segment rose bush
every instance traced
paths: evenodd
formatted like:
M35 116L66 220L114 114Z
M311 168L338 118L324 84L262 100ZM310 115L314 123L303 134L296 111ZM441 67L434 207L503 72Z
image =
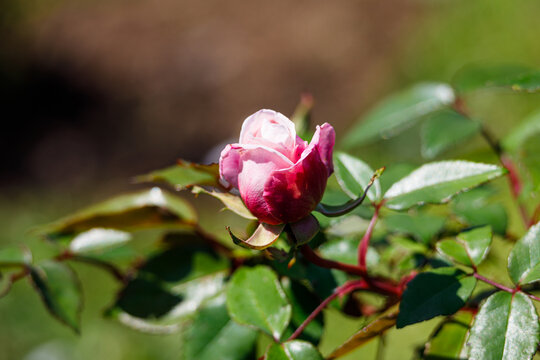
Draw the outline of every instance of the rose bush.
M534 112L499 142L484 124L469 117L460 84L420 83L393 95L380 103L345 136L345 149L392 137L422 120L422 155L430 159L475 135L483 136L493 151L493 164L465 160L439 159L417 167L390 163L374 171L367 162L348 153L334 152L334 129L326 123L316 129L309 144L296 134L310 135L309 123L312 100L303 98L291 119L271 110L262 110L245 119L238 143L227 145L218 164L196 164L181 159L175 165L136 177L137 182L153 182L153 187L117 196L34 230L54 245L51 258L34 257L27 247L0 248L0 297L6 295L17 281L28 278L50 313L78 333L84 299L74 263L88 264L109 272L120 286L105 314L127 326L153 334L182 333L181 359L255 359L338 359L348 355L362 359L374 349L362 347L379 336L378 357L385 358L531 360L538 351L540 328L538 317L540 270L540 204L536 203L540 188L534 157L540 125L540 110ZM205 221L185 197L179 197L165 188L209 194L247 221L234 221L228 216L213 216ZM386 330L398 329L436 318L440 319L429 337L406 336L407 347L393 335L382 341ZM524 73L510 82L506 73L485 83L502 84L514 91L531 86L531 73ZM363 316L362 327L334 337L343 316ZM388 343L400 349L393 354L381 353ZM505 192L513 197L515 208L506 207ZM482 79L493 72L481 71L469 79ZM496 179L507 175L511 191L504 191L505 182ZM324 191L330 203L320 202ZM332 311L322 316L321 312L331 305ZM349 338L342 343L331 338ZM252 251L238 250L235 244ZM250 236L245 240L234 233ZM507 263L507 274L500 271Z
M298 221L311 213L322 198L328 178L333 173L332 153L335 141L335 133L333 127L326 123L317 127L310 144L297 136L293 122L279 112L263 109L250 116L244 121L238 143L227 145L221 154L219 162L221 180L226 187L236 188L248 209L262 222L273 225Z

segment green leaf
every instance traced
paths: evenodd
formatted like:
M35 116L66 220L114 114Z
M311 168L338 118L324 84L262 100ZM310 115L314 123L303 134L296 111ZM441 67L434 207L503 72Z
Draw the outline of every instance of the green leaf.
M219 168L218 164L205 165L193 163L180 159L176 165L152 172L148 174L135 177L135 182L163 182L173 186L175 189L180 190L196 185L219 186Z
M196 212L188 202L159 188L155 187L151 189L115 197L80 211L43 228L43 232L50 238L55 238L63 235L81 232L94 228L109 228L127 230L168 225L175 225L192 227L197 221Z
M453 83L458 92L461 93L484 88L492 88L496 87L509 88L515 91L524 91L533 92L540 89L540 72L521 65L510 64L482 65L475 64L467 66L460 70L453 79Z
M422 127L422 157L430 159L434 158L440 154L475 134L480 130L480 124L463 116L455 111L446 109L435 113L429 117Z
M394 183L384 196L386 200L385 205L390 208L398 210L404 210L416 205L421 205L427 203L443 203L447 202L455 195L498 177L506 173L504 169L498 166L489 164L477 163L466 161L443 161L426 164L417 169L407 176L396 183Z
M424 244L428 244L435 235L440 232L445 223L446 219L444 217L421 213L413 215L402 213L395 214L392 214L384 217L384 223L390 231L409 235L413 235L416 240Z
M124 325L144 333L159 334L170 334L182 330L181 325L185 319L198 311L201 306L211 299L219 295L224 288L226 272L219 272L179 284L178 287L172 287L166 283L159 287L158 283L154 282L138 284L129 290L129 294L123 295L116 306L107 310L106 315L117 320ZM143 317L138 317L127 312L138 313ZM122 305L120 301L126 301Z
M387 166L384 172L384 176L380 178L381 189L383 194L396 182L401 179L408 175L417 168L416 166L411 164L405 163L398 163L396 164L391 164ZM372 217L370 215L369 219Z
M497 292L489 297L476 316L468 341L470 360L518 360L531 359L536 351L539 338L539 328L538 317L533 304L527 296L519 292L515 294L504 292Z
M108 315L116 318L125 324L144 331L157 332L173 332L179 330L177 323L187 316L193 313L207 300L217 295L223 290L226 271L229 266L228 260L216 254L211 247L203 243L201 239L197 239L183 234L168 234L168 241L172 245L152 255L138 271L137 275L121 290L114 305L107 311Z
M405 129L411 126L422 117L430 113L438 110L452 103L455 97L452 88L446 84L442 83L421 83L393 95L375 106L348 134L343 141L343 145L348 148L364 144L372 141L378 138L389 138L396 135Z
M234 194L215 187L207 187L193 186L192 192L197 195L203 193L210 195L221 201L226 208L243 217L247 219L253 220L257 220L257 218L251 214L252 213L248 210L240 196Z
M53 261L47 260L35 266L31 267L30 273L33 285L51 314L78 333L80 326L80 313L82 309L82 299L80 283L75 273L65 264Z
M337 180L343 190L351 199L355 199L362 195L365 189L370 182L374 172L365 162L357 158L342 152L337 152L334 156L334 168ZM381 196L381 192L379 180L377 178L369 190L367 196L371 201L375 201L379 200Z
M396 324L396 320L398 316L399 310L398 305L395 305L364 327L336 349L325 359L332 360L340 357L364 345L375 338L381 335Z
M452 204L452 211L463 221L472 227L490 225L495 233L505 235L508 222L507 214L504 206L500 203L490 203L489 198L495 193L490 189L485 187L482 187L457 195Z
M141 277L137 277L129 282L124 288L121 295L117 301L115 306L133 316L140 318L160 318L168 313L183 300L183 297L173 293L168 290L165 284L160 284L159 282Z
M292 340L294 341L289 341L282 344L275 344L271 345L264 357L264 360L323 360L322 356L316 348L311 344L307 342L298 340Z
M431 271L418 274L415 278L408 283L400 304L400 313L397 320L397 328L402 328L406 326L433 318L440 315L450 315L454 313L462 307L470 296L476 284L476 279L460 270L455 268L447 267L443 267Z
M531 114L525 119L516 127L502 140L502 144L505 149L509 151L514 151L521 147L521 145L525 144L529 138L537 135L540 131L540 109Z
M492 234L490 225L485 227L479 228L460 233L455 240L443 240L437 243L437 250L444 255L453 260L468 266L478 266L484 259L487 255L492 239Z
M257 266L252 268L242 267L234 273L228 287L227 294L227 306L232 319L239 323L253 326L262 330L278 340L289 323L292 311L291 307L275 273L270 268L263 266Z
M32 256L29 250L19 247L11 247L0 250L0 267L12 267L29 265L32 261Z
M240 360L252 358L255 342L257 338L257 332L253 329L238 324L231 320L227 312L224 296L217 299L201 309L197 314L194 320L186 331L184 341L185 360L213 360L217 357L221 360Z
M98 250L93 250L77 256L79 258L92 259L105 262L120 262L123 264L133 264L136 260L142 256L142 254L131 247L127 246L120 246L118 247L105 248Z
M472 323L473 319L473 314L468 311L461 311L452 317L444 321L436 331L434 335L426 345L423 358L427 360L454 359L461 359L465 358L464 353L467 334Z
M508 261L508 270L511 277L515 284L525 284L540 280L540 223L537 224L529 228L528 233L516 243L509 256Z
M245 248L260 250L262 250L270 246L278 239L286 224L275 225L271 225L261 222L251 237L246 240L241 239L235 236L231 231L229 227L226 227L234 243Z
M85 254L98 252L98 253L108 249L115 248L125 244L131 240L131 234L126 232L112 229L95 228L79 234L69 243L69 248L72 253L79 254Z

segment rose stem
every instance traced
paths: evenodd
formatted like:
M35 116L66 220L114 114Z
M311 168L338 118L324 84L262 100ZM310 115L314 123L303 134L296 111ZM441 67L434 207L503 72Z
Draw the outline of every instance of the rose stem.
M357 266L351 265L322 258L318 255L307 245L303 245L300 249L302 254L307 260L320 267L340 270L349 274L356 275L364 278L366 282L370 285L370 290L384 295L397 296L401 295L401 288L390 279L380 278L370 278L366 272L366 271Z
M348 293L358 289L366 289L370 286L362 279L346 283L340 287L336 288L332 294L320 303L317 307L296 330L289 338L287 341L295 340L303 331L310 322L317 317L322 310L333 300L338 296L342 296Z
M480 123L480 133L498 158L502 165L508 172L511 192L514 199L518 205L521 217L525 225L528 226L530 222L528 218L527 211L523 203L518 199L522 188L522 184L516 167L510 158L505 153L499 143L491 133L485 126L484 124ZM470 117L466 108L465 102L462 97L457 97L454 103L454 110L472 121L473 121Z
M473 276L477 279L493 286L501 290L512 293L516 292L516 289L513 289L505 286L487 278L483 276L476 272L474 272Z
M372 234L379 215L381 204L375 205L375 211L373 216L364 235L361 240L358 247L358 260L359 266L363 271L367 273L366 258L367 252Z

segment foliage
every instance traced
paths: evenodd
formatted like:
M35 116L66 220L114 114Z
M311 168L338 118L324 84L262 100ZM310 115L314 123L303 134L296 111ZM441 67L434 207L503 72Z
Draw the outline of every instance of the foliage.
M105 315L139 331L161 334L179 332L185 326L182 357L189 359L249 359L337 359L382 336L392 327L401 328L437 317L441 322L418 355L422 358L531 359L537 351L540 331L535 305L540 277L540 206L523 199L535 199L540 186L525 186L525 179L535 184L537 169L527 167L537 154L523 150L539 131L538 110L500 141L495 139L483 123L470 117L465 108L465 94L480 88L501 88L517 92L540 91L539 71L516 66L485 67L467 66L456 75L453 84L419 83L379 103L344 138L344 148L351 149L394 136L422 120L422 155L431 161L397 177L392 165L375 171L362 159L341 151L334 152L335 180L329 184L323 201L310 216L294 223L276 225L258 224L235 191L220 184L218 167L180 161L174 166L137 177L136 181L158 183L159 187L121 195L80 211L38 230L57 252L51 259L35 261L27 248L8 248L0 251L0 268L3 278L2 296L19 280L28 277L50 313L76 332L80 331L80 314L83 303L82 287L70 263L81 262L109 271L120 286ZM204 226L189 200L163 188L210 195L245 220L228 228L230 238L225 239L209 227ZM324 356L317 347L327 331L322 313L325 308L365 318L365 323L349 339ZM434 159L476 135L484 138L500 164ZM489 279L480 273L490 260L490 249L496 240L506 242L511 248L506 268L513 285L504 285L505 278ZM506 176L525 230L518 237L508 232L509 210L499 200L501 178ZM301 135L308 139L312 98L304 97L293 118ZM140 254L131 249L132 237L148 229L156 239L151 252ZM127 270L118 265L121 259L128 262Z

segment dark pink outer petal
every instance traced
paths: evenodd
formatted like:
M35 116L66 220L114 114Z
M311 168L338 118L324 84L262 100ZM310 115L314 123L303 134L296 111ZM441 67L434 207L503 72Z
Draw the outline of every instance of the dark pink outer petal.
M296 164L289 168L274 171L265 186L263 196L269 210L273 217L283 222L294 222L303 218L313 211L322 198L326 186L328 175L328 171L325 165L321 160L317 147L310 147L311 152L304 152L303 157Z
M238 188L241 196L245 204L252 214L261 221L272 225L284 223L280 219L275 217L272 213L263 195L266 183L274 172L285 168L289 168L293 165L291 161L275 150L264 147L244 145L238 145L237 150L240 158L241 168L238 177Z
M335 143L335 132L332 126L325 122L322 126L317 126L317 128L310 144L310 146L315 145L317 146L322 162L324 163L328 171L328 177L333 173L333 163L332 158L333 150Z

